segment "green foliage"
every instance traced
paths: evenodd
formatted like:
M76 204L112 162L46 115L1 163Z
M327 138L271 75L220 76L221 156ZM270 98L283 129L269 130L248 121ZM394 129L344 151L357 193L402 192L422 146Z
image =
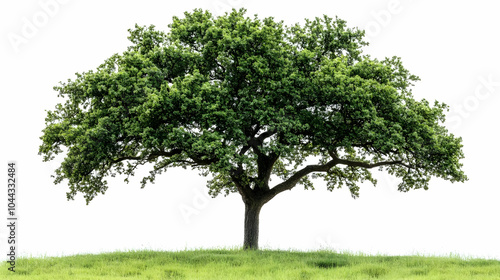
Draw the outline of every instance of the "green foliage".
M83 193L88 202L107 189L106 177L118 174L133 175L137 167L152 162L154 167L142 183L154 182L156 176L170 167L178 166L196 168L204 175L213 175L207 186L213 196L238 192L247 198L250 193L268 192L270 199L279 192L293 188L297 183L313 189L309 175L326 179L329 190L347 185L355 198L358 194L357 182L368 180L374 182L368 169L379 167L402 179L399 189L403 191L418 188L427 188L431 175L455 182L466 180L459 161L463 158L461 139L453 136L443 127L445 104L414 100L411 93L412 82L419 80L402 66L401 60L396 57L379 60L362 55L364 31L347 28L346 21L324 17L306 21L304 25L287 26L271 18L245 17L245 10L234 11L223 16L214 17L207 11L195 10L181 18L174 17L167 34L154 28L136 26L130 33L131 46L124 53L113 55L95 70L86 72L54 88L66 102L48 112L40 150L46 162L65 149L65 157L55 176L56 184L67 178L70 189L67 199L72 199L78 192ZM269 186L270 175L278 177L284 182L272 191ZM317 165L303 166L311 160L317 161Z

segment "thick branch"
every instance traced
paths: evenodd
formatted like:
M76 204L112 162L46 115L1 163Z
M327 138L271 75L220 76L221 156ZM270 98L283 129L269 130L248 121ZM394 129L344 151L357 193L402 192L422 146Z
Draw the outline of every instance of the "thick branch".
M265 139L266 139L272 136L277 133L277 129L273 129L264 132L261 134L256 138L252 136L248 141L248 145L244 147L240 153L240 154L244 154L249 148L252 148L257 155L262 155L262 151L261 153L260 148L261 147Z
M300 179L309 174L315 172L327 172L338 163L335 158L325 164L321 165L309 165L305 167L298 171L288 179L272 188L268 193L268 197L265 199L268 201L278 194L282 192L287 190L291 190L300 180Z
M259 187L263 190L269 190L269 186L268 184L273 168L274 164L275 164L279 157L279 155L275 153L272 153L268 156L259 153L257 161L258 167L258 183L255 188L257 191Z
M266 139L272 136L277 133L277 130L275 129L271 129L273 130L269 130L265 132L264 132L258 136L257 141L258 139L259 143L261 143Z
M257 125L256 123L255 128L247 128L245 131L245 135L251 140L248 140L247 145L243 146L244 147L240 150L239 155L244 155L252 146L251 144L254 140L255 142L255 136L260 129L261 127L258 123Z
M245 203L249 200L253 198L252 191L248 184L244 182L249 180L250 179L245 180L245 176L243 168L241 166L236 169L237 168L233 168L230 172L230 176L233 182L237 188L242 198Z
M401 162L403 161L383 161L375 163L369 163L349 160L343 159L338 158L333 152L329 154L334 158L325 164L321 165L309 165L296 172L295 174L285 181L277 185L269 191L266 201L268 201L278 194L286 190L290 190L296 186L300 179L314 172L327 172L333 167L339 164L370 169L381 166L392 165L401 165L409 168L411 167Z

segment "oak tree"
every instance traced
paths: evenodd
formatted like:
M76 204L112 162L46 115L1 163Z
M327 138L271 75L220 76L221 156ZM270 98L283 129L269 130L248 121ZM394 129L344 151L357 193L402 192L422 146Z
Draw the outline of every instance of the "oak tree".
M324 16L289 26L272 18L247 17L243 8L216 18L207 11L197 9L174 18L167 33L152 27L137 26L130 33L131 46L123 53L113 55L95 70L82 73L54 88L64 100L48 113L39 151L45 161L52 160L59 152L65 156L55 173L55 184L67 179L69 200L79 193L83 193L87 203L107 189L106 177L118 174L133 175L137 167L150 163L150 175L142 179L142 187L170 167L187 167L199 170L202 175L209 176L207 187L211 195L238 193L245 204L243 248L258 249L259 214L262 207L274 197L299 185L313 190L312 178L325 179L329 191L346 185L354 198L359 195L359 183L367 180L376 183L369 169L378 168L400 178L398 189L404 192L414 189L427 188L431 177L439 177L454 182L466 180L460 161L463 157L461 139L449 133L443 124L447 107L444 103L414 100L411 88L419 78L404 68L400 58L394 57L381 60L362 54L364 31L347 27L345 20Z

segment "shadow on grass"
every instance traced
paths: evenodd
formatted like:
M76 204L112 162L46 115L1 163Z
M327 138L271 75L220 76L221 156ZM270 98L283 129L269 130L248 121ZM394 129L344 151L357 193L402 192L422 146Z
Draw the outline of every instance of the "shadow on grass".
M347 258L338 257L335 257L331 258L324 258L316 260L311 260L306 263L310 266L326 269L335 268L346 266L350 264Z

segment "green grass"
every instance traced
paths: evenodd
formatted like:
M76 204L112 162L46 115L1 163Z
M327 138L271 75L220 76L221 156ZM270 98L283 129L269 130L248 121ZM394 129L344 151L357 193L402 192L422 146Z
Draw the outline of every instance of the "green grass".
M45 279L49 280L56 279L188 279L294 279L441 279L445 280L478 279L500 279L500 261L479 259L461 259L457 257L386 256L367 256L352 254L341 254L329 251L307 252L277 251L244 251L235 249L233 250L203 250L172 252L142 251L108 253L97 255L81 255L57 258L27 258L16 261L16 273L8 271L9 265L4 262L0 267L0 279L28 279L32 280Z

